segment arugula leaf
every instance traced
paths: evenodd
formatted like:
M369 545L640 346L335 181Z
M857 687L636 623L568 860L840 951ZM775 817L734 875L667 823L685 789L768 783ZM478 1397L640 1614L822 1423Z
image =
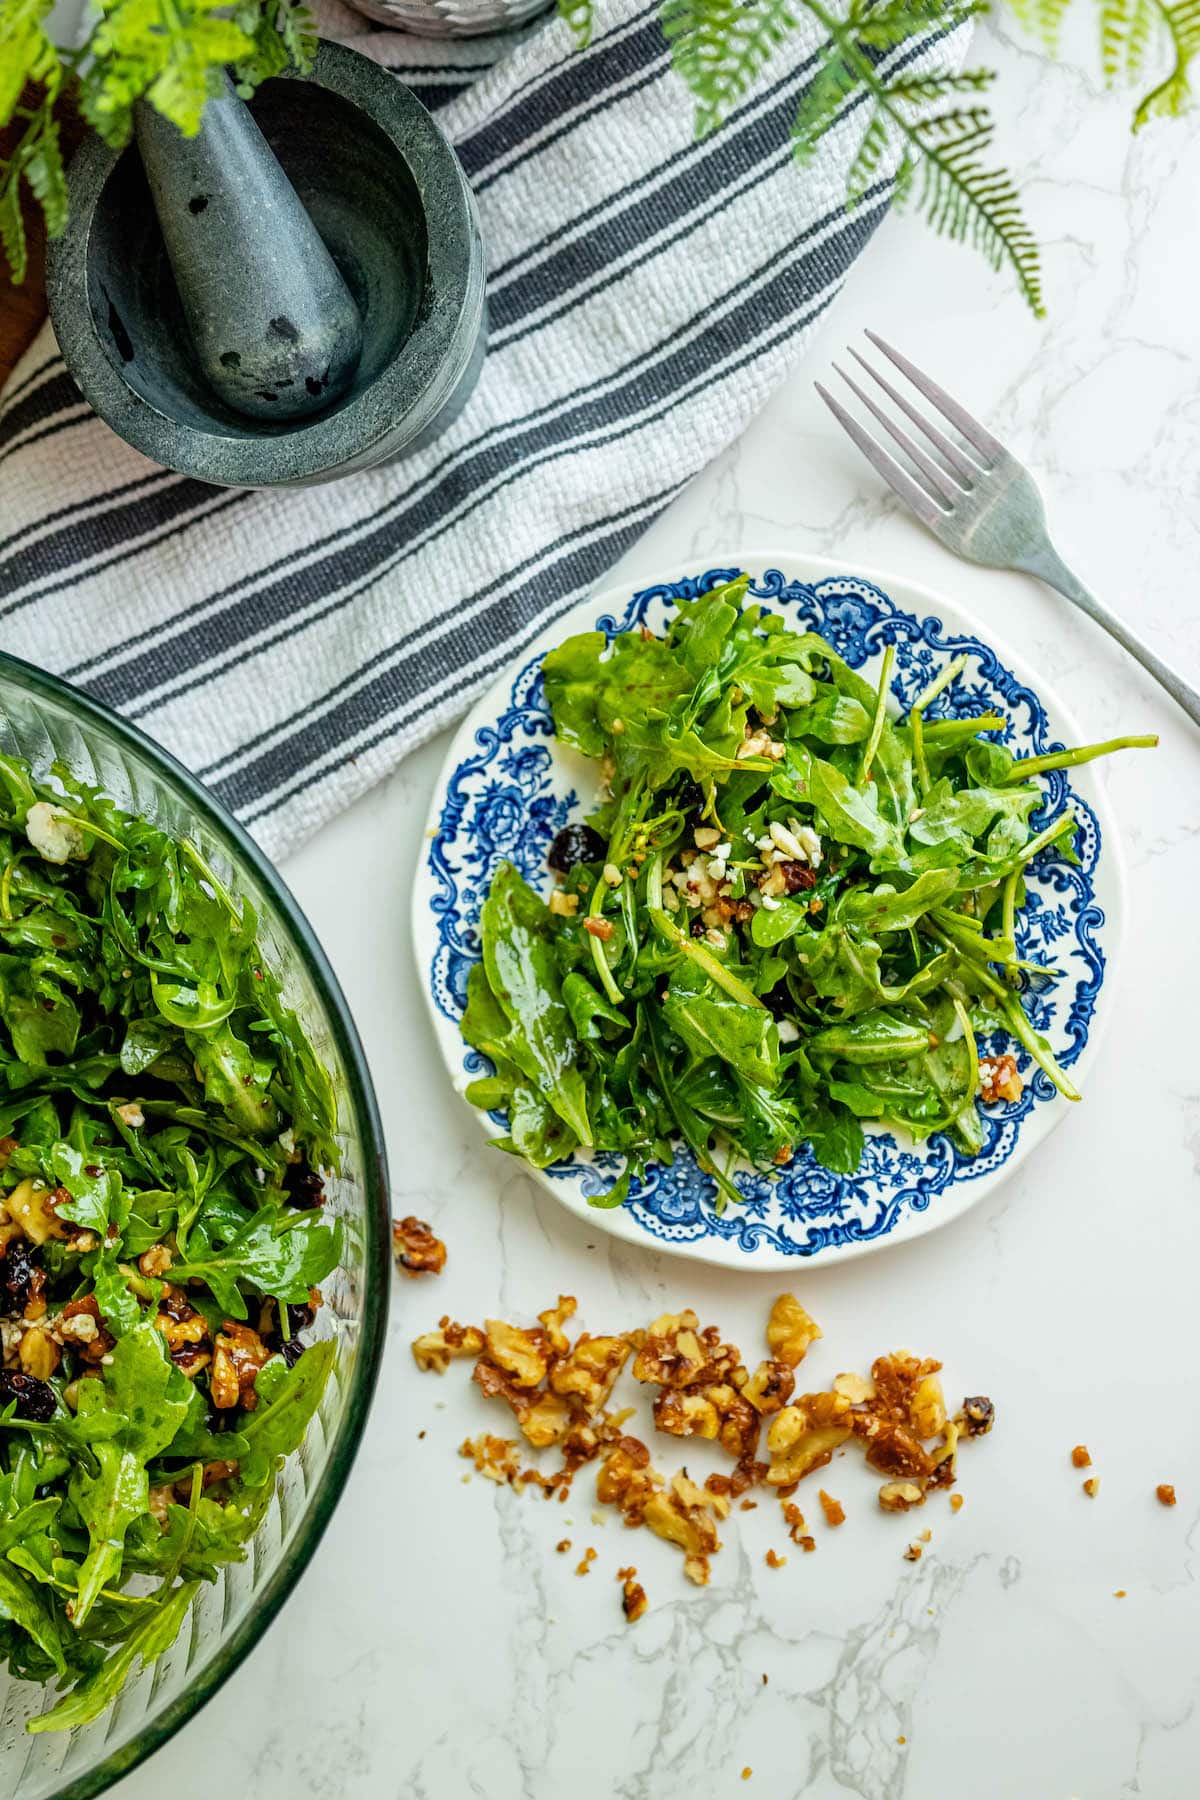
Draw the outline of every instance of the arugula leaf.
M328 1226L308 1216L287 1215L265 1209L256 1214L222 1246L190 1255L172 1267L174 1281L203 1281L211 1291L219 1307L236 1320L248 1317L247 1305L241 1289L242 1284L284 1302L303 1303L310 1292L339 1262L341 1247L341 1221Z
M121 1645L52 1709L29 1721L27 1729L34 1733L75 1729L98 1717L117 1695L137 1662L147 1667L175 1641L199 1585L194 1580L172 1590L166 1598L146 1610L146 1615L134 1627Z
M83 1625L103 1588L120 1574L124 1536L129 1524L149 1508L146 1464L169 1444L186 1412L186 1403L167 1398L173 1372L161 1334L147 1321L128 1332L115 1345L103 1379L80 1383L75 1426L92 1451L98 1473L77 1465L68 1484L68 1496L89 1536L90 1547L80 1573L72 1620L77 1629Z
M289 1371L282 1358L272 1358L259 1373L257 1384L259 1407L244 1419L239 1433L249 1447L239 1457L239 1475L246 1487L257 1488L270 1480L283 1460L299 1447L320 1401L335 1359L336 1347L333 1339L324 1339L306 1349Z

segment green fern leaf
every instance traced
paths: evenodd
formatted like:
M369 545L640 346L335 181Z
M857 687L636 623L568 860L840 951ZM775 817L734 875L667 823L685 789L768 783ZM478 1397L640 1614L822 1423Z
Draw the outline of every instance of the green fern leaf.
M994 71L978 69L943 75L906 76L888 83L888 91L893 99L921 105L934 104L955 94L984 91L996 77Z
M14 161L0 166L0 243L11 272L13 282L18 285L24 280L28 262L26 236L21 207L19 174Z
M557 0L557 9L559 17L565 21L575 37L578 49L586 48L590 42L593 28L593 7L592 0Z
M253 48L250 54L239 59L234 70L238 93L247 99L263 81L292 69L305 74L311 67L317 44L316 29L311 15L301 0L268 0L265 5L256 0L246 0L231 11L233 20L252 42Z
M980 160L991 145L992 123L986 114L975 110L924 120L914 128L922 151L920 209L933 228L954 240L972 243L996 270L1008 264L1035 316L1044 316L1038 246L1024 218L1013 182L1004 169L987 169Z
M1145 96L1135 111L1133 126L1135 133L1155 117L1177 116L1187 109L1192 97L1189 76L1192 62L1200 57L1200 0L1180 0L1180 4L1170 5L1163 0L1154 0L1169 36L1174 58L1169 74Z
M12 116L27 80L45 84L57 92L61 71L58 53L43 29L43 21L51 9L52 0L4 0L0 7L0 125L6 124Z
M105 12L88 47L95 58L95 71L85 86L83 109L90 123L114 146L127 142L132 126L132 104L143 95L186 135L195 135L207 99L222 90L224 68L254 54L253 39L233 20L220 15L221 0L102 0Z
M1010 0L1013 11L1025 26L1039 35L1048 50L1053 54L1058 51L1062 19L1068 8L1071 0ZM1108 4L1108 0L1102 0L1102 4Z
M871 118L847 177L846 192L848 206L855 206L877 178L891 139L886 116L877 110Z
M797 24L787 0L664 0L660 13L662 28L671 48L673 66L696 98L696 134L701 137L712 131L743 100L781 42Z
M832 41L826 48L824 60L813 79L800 98L792 129L792 140L797 157L802 163L810 158L821 140L837 121L847 101L859 88L860 74L856 64Z
M42 207L48 236L56 237L66 228L68 209L68 193L57 120L47 108L43 114L41 128L32 142L24 164L24 174L35 197Z
M883 0L883 4L871 5L868 0L856 0L849 19L856 39L861 46L878 51L894 49L909 41L925 27L937 27L948 32L988 9L988 0Z

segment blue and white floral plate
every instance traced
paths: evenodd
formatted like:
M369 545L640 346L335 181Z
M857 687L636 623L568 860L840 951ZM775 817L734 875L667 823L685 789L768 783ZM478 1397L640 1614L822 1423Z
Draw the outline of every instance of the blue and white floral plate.
M1081 740L1068 712L1013 652L994 646L981 627L951 602L895 578L848 573L823 560L756 552L721 568L599 595L555 623L472 711L454 739L436 789L414 900L415 952L441 1052L459 1092L485 1067L458 1035L468 970L479 954L478 919L495 866L509 858L534 885L549 890L546 850L562 824L589 811L596 786L595 766L555 743L540 676L543 653L568 635L585 630L665 629L674 605L748 569L753 597L824 637L871 680L887 644L895 645L893 693L902 706L950 659L966 650L969 666L932 710L935 716L1002 712L1010 721L1004 740L1025 755ZM987 1109L985 1147L976 1159L964 1159L944 1135L919 1146L892 1130L869 1135L862 1164L854 1176L831 1175L804 1153L775 1178L748 1171L736 1177L745 1204L717 1211L713 1183L682 1150L672 1165L650 1167L618 1210L588 1206L619 1173L621 1159L578 1153L535 1177L588 1224L635 1243L737 1268L775 1269L815 1255L825 1263L913 1237L959 1217L1017 1166L1066 1113L1068 1105L1022 1050L1016 1058L1026 1083L1020 1101ZM1088 767L1044 778L1048 807L1056 813L1069 797L1079 820L1078 868L1051 853L1034 863L1017 940L1022 956L1064 971L1025 993L1024 1004L1078 1084L1095 1047L1105 974L1117 952L1122 912L1122 877L1113 828L1100 785ZM503 1136L503 1119L478 1113L485 1134Z

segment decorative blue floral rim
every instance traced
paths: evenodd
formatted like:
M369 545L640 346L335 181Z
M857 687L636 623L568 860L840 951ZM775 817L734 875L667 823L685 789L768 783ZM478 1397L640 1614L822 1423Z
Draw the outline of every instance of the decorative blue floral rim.
M887 1236L906 1215L922 1215L952 1184L977 1182L1008 1162L1035 1112L1055 1099L1055 1088L1022 1048L1005 1038L1026 1084L1019 1101L984 1109L985 1143L979 1156L968 1160L940 1133L919 1147L882 1130L869 1135L860 1168L851 1176L831 1174L804 1151L775 1177L744 1169L734 1177L745 1204L716 1209L716 1186L682 1147L671 1165L652 1165L631 1187L623 1211L652 1241L701 1253L718 1250L805 1258L836 1247L862 1246ZM557 748L543 693L540 652L519 668L499 717L475 731L475 750L450 771L427 862L437 942L427 974L434 1006L456 1028L462 1016L468 971L479 956L478 916L497 864L507 858L538 888L547 887L546 853L553 835L583 806L566 773L571 761ZM820 634L856 669L895 647L892 693L903 708L947 661L966 650L971 658L962 676L934 704L930 717L966 717L998 710L1009 722L995 737L1034 755L1059 747L1038 697L977 637L948 629L939 617L906 612L867 579L840 575L808 584L770 568L750 583L750 595ZM1022 957L1062 972L1055 977L1028 977L1023 1002L1034 1026L1048 1037L1063 1066L1076 1063L1087 1043L1106 966L1099 936L1105 917L1094 890L1102 834L1096 813L1059 771L1046 776L1046 802L1035 820L1054 815L1069 798L1077 819L1076 865L1051 851L1031 863L1017 940ZM736 576L739 569L713 568L701 575L640 589L619 617L604 614L594 624L609 635L643 625L661 633L674 606ZM622 1168L621 1158L579 1152L543 1173L587 1198L603 1195ZM471 1076L486 1069L485 1059L463 1046L461 1067Z

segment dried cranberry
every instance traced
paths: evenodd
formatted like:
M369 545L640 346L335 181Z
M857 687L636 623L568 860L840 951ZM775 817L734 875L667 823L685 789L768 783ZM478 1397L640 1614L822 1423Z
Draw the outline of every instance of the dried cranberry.
M299 1210L312 1210L323 1206L326 1198L320 1173L313 1170L304 1158L288 1165L283 1178L283 1186L288 1203Z
M685 777L677 789L674 797L677 808L686 816L702 815L706 802L704 791L696 781L690 777Z
M22 1419L37 1422L46 1422L53 1418L56 1410L56 1396L49 1384L37 1378L19 1371L0 1370L0 1406L6 1407L16 1401L16 1416Z
M788 896L814 888L817 880L816 872L808 865L795 861L788 861L776 864L785 881L785 891Z
M29 1300L41 1262L40 1248L23 1238L15 1238L9 1242L0 1261L0 1314L15 1316L23 1312Z
M595 862L603 859L606 849L605 842L593 828L585 824L570 824L559 831L553 840L547 855L547 862L550 868L564 874L569 872L578 863Z

